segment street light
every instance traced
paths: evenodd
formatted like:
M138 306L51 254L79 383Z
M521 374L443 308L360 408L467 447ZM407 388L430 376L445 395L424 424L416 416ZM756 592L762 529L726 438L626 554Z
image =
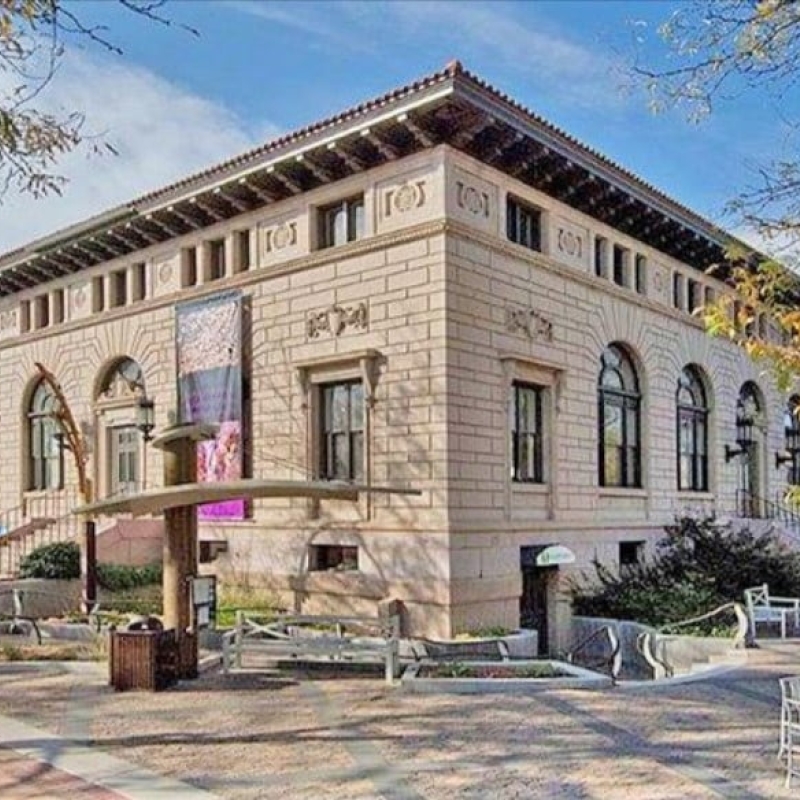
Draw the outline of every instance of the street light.
M152 440L152 432L155 427L155 418L154 401L152 398L148 398L146 394L142 394L137 400L136 415L136 427L142 435L144 442L148 442Z

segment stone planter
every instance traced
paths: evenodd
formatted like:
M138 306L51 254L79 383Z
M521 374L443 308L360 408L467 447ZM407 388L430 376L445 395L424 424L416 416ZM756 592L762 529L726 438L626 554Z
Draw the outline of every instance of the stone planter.
M425 677L425 670L443 665L432 661L422 661L408 666L401 679L401 687L404 692L426 694L472 694L497 693L528 694L555 688L564 689L598 689L610 687L613 683L609 677L567 663L551 660L529 660L499 662L492 661L462 661L460 665L477 669L515 671L520 672L520 677ZM541 665L548 666L563 674L558 677L539 678L523 677L526 671Z

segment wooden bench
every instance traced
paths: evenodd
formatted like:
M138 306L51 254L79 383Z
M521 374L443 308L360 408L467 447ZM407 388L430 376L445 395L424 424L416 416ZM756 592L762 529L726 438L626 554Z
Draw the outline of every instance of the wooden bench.
M256 655L273 660L286 659L335 665L339 663L383 663L386 680L390 684L399 675L398 640L399 620L396 616L386 617L357 617L282 615L268 620L240 609L236 614L236 627L223 635L223 671L227 673L234 669L242 669L245 655Z

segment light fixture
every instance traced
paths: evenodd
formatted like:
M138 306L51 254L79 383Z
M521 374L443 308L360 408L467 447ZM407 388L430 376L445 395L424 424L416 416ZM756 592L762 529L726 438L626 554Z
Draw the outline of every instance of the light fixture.
M143 394L137 399L136 416L136 427L142 435L144 441L148 442L152 440L152 432L155 426L155 420L154 401Z
M776 469L778 469L784 464L793 462L800 451L800 428L794 427L785 427L785 449L775 453L775 461Z
M738 456L747 453L752 444L754 443L753 430L754 423L752 418L748 416L738 416L736 420L736 441L737 447L725 446L725 459L726 463Z

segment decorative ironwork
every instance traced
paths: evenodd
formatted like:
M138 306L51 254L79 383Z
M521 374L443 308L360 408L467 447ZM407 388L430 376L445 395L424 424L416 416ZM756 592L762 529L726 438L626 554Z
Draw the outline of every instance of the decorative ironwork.
M312 313L307 320L307 334L309 338L318 338L323 332L327 332L336 338L348 328L352 328L364 330L368 327L368 307L366 302L362 302L353 306L345 307L335 304L322 311Z

